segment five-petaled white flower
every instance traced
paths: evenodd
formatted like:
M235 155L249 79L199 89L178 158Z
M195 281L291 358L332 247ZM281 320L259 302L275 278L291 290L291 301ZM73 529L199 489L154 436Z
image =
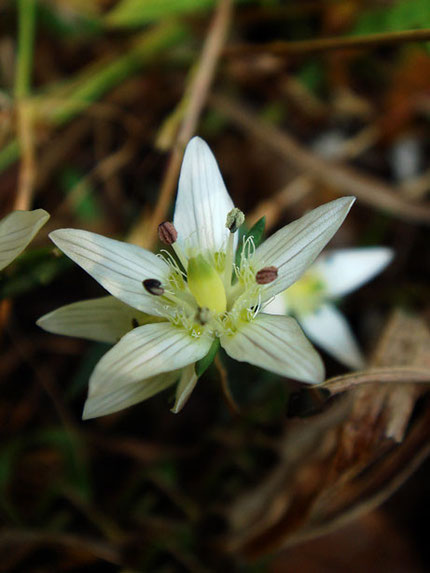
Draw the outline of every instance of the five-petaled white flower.
M205 357L217 340L231 357L307 383L320 383L324 378L324 367L321 359L293 318L266 314L262 310L266 303L297 280L314 260L342 223L355 199L350 197L341 198L318 208L278 231L256 249L251 237L244 242L239 262L236 266L237 228L243 221L243 214L234 207L223 181L216 161L206 143L196 136L187 145L181 170L173 222L160 225L160 239L172 247L176 258L165 251L157 255L137 246L110 239L83 230L65 229L54 231L50 236L55 244L97 280L114 298L110 297L68 305L41 318L38 325L52 332L75 335L112 342L118 337L119 341L97 364L89 382L89 393L83 416L89 418L111 413L143 400L171 385L180 377L173 412L180 411L197 382L195 363Z
M287 290L279 294L266 306L265 311L276 315L291 314L297 318L305 333L312 341L345 365L353 369L358 369L364 367L364 359L350 327L343 315L337 308L333 301L357 289L384 269L392 261L393 253L391 249L382 247L341 249L323 254L305 273L298 281Z
M42 209L38 209L31 211L15 211L10 213L0 221L0 271L8 265L24 250L45 223L49 218L49 214Z

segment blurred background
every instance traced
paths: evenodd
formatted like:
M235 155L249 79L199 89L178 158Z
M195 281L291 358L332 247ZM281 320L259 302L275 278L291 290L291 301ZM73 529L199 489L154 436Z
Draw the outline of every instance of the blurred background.
M428 359L430 176L430 3L426 0L4 0L0 2L0 216L14 209L45 208L52 216L28 250L1 276L0 516L0 570L29 572L130 571L172 572L239 571L261 572L378 571L421 572L430 568L427 517L430 506L430 464L425 461L430 441L430 415L426 389L398 376L389 388L376 380L364 391L349 390L329 400L279 377L220 355L222 367L208 369L181 414L170 413L173 396L170 390L118 414L84 422L80 420L90 373L108 346L44 333L35 324L36 318L66 303L103 295L103 288L53 248L46 235L55 228L77 227L157 249L157 224L171 217L183 147L194 133L204 137L213 150L234 203L246 213L249 227L265 214L267 235L312 208L343 195L356 195L357 201L330 247L390 246L396 257L385 272L342 302L342 307L372 365L416 364L416 349ZM241 415L232 415L222 396L220 380L227 375ZM345 368L323 353L328 377L345 374ZM386 427L399 418L402 430L394 440Z

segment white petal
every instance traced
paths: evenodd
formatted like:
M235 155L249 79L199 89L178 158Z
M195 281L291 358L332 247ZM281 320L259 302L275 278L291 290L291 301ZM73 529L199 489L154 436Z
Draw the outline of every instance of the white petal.
M324 254L315 264L315 270L321 275L324 280L326 289L328 294L333 297L342 296L358 288L383 270L391 261L393 257L393 250L381 247L364 248L346 249L338 250Z
M288 309L287 298L285 292L282 292L272 298L268 303L264 305L264 312L268 314L277 315L284 315L288 313Z
M76 302L59 308L43 316L37 321L37 325L49 332L69 336L77 337L100 342L115 343L125 334L134 328L135 320L140 325L147 323L149 316L131 307L113 297L107 296L99 298Z
M324 304L315 313L299 317L299 321L305 333L312 341L349 368L356 369L361 369L364 365L364 360L351 329L345 318L335 306L330 304Z
M195 372L195 364L193 363L183 369L182 373L181 378L177 387L176 394L175 404L171 410L174 413L178 413L184 407L196 385L198 378Z
M121 385L109 392L100 392L88 397L84 407L83 415L83 419L88 419L113 413L143 401L162 391L173 384L181 374L179 370L158 375L136 383L132 383Z
M104 355L97 365L91 377L89 392L90 396L96 393L101 389L105 392L120 385L139 382L144 379L166 372L182 368L206 355L212 343L212 338L203 336L197 338L193 337L186 331L167 323L150 324L139 327L128 333L108 352Z
M252 261L253 266L258 270L267 266L276 266L278 270L278 278L267 286L262 293L263 301L282 291L295 282L312 263L343 222L355 199L354 197L343 197L319 207L297 220L291 223L278 231L257 248Z
M226 189L216 161L208 145L200 137L195 137L188 143L184 156L180 176L174 215L174 224L178 232L178 242L184 249L186 253L193 248L200 252L208 250L212 252L220 251L226 243L229 233L225 226L227 215L234 207L233 203Z
M42 209L38 209L31 211L16 211L11 213L0 221L0 271L14 260L26 247L50 217L48 213Z
M68 256L90 274L112 295L133 307L150 314L163 315L160 302L155 295L147 293L141 282L146 279L158 279L162 283L166 281L169 273L169 267L164 261L150 252L135 245L114 240L88 231L72 229L61 229L51 233L50 237L57 246Z
M263 314L259 314L253 321L240 327L237 333L232 336L223 336L220 340L223 347L230 356L239 361L244 361L254 365L259 366L282 376L289 377L310 383L318 383L324 381L324 365L319 355L304 335L296 320L289 317Z

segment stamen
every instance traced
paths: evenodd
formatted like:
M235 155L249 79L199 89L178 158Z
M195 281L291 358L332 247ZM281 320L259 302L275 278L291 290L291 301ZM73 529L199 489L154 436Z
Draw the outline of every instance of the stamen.
M160 296L164 294L164 289L162 286L160 281L156 279L146 279L142 281L142 283L146 291L153 295L158 296Z
M158 226L158 235L161 242L167 245L171 245L176 242L178 235L177 231L173 224L169 221L165 221Z
M180 262L185 270L187 269L188 260L179 244L175 243L171 245Z
M164 249L161 249L159 253L156 256L160 258L170 266L179 274L186 278L186 273L179 265L177 261L173 256L171 253Z
M180 308L184 309L186 308L192 312L196 309L194 304L192 304L192 299L188 300L186 293L179 293L178 292L179 296L175 295L172 291L164 290L163 298L164 298L173 303Z
M223 280L226 291L231 285L232 273L233 269L234 249L234 234L245 221L245 217L242 211L238 208L234 208L227 214L226 225L230 232L226 252L224 272L224 280Z
M268 284L272 282L276 279L278 275L278 271L277 267L273 266L268 266L270 267L265 267L257 272L255 277L257 284L263 285Z
M245 215L239 208L234 208L228 213L226 221L226 226L230 231L230 233L235 233L238 229L245 221Z
M136 318L132 318L131 322L132 326L132 328L137 328L139 325L138 320Z

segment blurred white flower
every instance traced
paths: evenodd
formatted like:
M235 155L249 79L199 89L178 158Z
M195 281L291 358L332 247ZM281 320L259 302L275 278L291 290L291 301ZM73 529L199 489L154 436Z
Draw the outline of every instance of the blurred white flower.
M357 289L383 270L391 261L394 255L391 249L380 247L335 250L322 255L296 283L270 301L264 310L277 315L292 314L297 318L305 333L312 341L345 365L353 369L358 369L364 367L364 359L350 327L342 313L338 310L333 301Z
M197 381L195 363L203 358L219 343L231 357L309 383L320 383L324 377L323 362L293 318L262 313L261 309L265 302L294 283L314 260L342 223L355 198L342 198L320 207L280 230L256 249L251 236L244 242L239 262L235 264L237 229L243 222L243 214L235 208L224 184L215 159L206 143L199 138L192 138L186 149L181 171L173 223L163 223L159 229L160 240L172 247L177 259L165 251L158 255L131 244L127 244L82 230L66 229L55 231L50 235L55 244L90 274L112 295L96 302L87 301L64 307L41 318L37 323L48 331L99 339L121 339L98 363L90 379L89 394L84 410L84 419L113 412L142 400L171 384L180 376L173 412L178 412L184 405Z
M49 218L49 214L41 208L33 211L15 211L9 214L0 221L0 270L2 270L14 260L25 249Z

